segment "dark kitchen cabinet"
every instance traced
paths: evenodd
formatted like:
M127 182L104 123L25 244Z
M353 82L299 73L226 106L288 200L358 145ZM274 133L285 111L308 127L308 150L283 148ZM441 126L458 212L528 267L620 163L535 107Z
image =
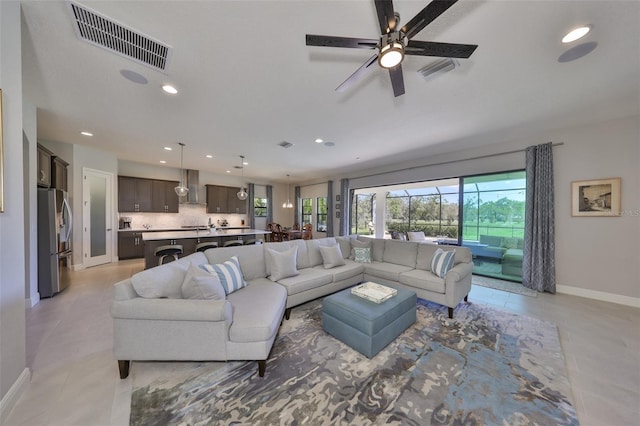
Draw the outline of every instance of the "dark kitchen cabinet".
M51 161L53 153L44 147L38 144L37 147L37 185L41 187L51 187Z
M178 181L168 181L122 176L118 176L118 212L153 212L178 213L178 197L174 189L178 185Z
M177 181L152 180L152 211L155 212L178 213L179 205L179 198L175 191L175 187L179 184Z
M53 156L51 162L51 186L54 188L59 189L64 191L68 191L68 174L67 169L69 164L57 156Z
M206 185L207 193L207 213L231 213L246 214L247 210L247 200L242 201L237 198L237 192L241 189L238 188L214 185Z
M129 231L118 232L118 257L122 260L127 259L140 258L144 258L144 244L142 240L141 232Z

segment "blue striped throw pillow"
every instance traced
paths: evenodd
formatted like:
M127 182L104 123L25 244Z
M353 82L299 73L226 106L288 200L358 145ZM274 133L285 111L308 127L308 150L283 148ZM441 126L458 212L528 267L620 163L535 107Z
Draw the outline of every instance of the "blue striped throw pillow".
M445 251L439 248L435 252L432 259L431 264L431 271L436 275L444 279L448 271L453 267L455 254L455 250L449 251Z
M212 274L216 274L227 295L232 293L246 286L247 284L244 279L237 256L233 256L222 264L217 264L213 265L207 264L200 265L203 269Z

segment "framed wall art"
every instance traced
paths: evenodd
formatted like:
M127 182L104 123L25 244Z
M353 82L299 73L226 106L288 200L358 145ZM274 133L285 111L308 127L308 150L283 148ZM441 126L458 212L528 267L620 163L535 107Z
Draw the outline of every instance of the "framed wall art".
M571 201L572 216L584 217L603 216L620 216L621 212L621 178L611 178L607 179L599 179L593 180L575 181L571 183Z

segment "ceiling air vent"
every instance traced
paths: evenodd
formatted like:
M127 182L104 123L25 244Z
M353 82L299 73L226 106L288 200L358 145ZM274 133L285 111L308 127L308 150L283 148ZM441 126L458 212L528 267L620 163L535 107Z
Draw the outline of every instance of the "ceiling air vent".
M295 145L291 143L286 141L283 141L278 144L278 145L283 148L290 148L294 146Z
M76 3L68 2L74 18L76 34L80 39L128 58L159 71L166 71L171 53L171 47L136 31L122 24L112 20Z

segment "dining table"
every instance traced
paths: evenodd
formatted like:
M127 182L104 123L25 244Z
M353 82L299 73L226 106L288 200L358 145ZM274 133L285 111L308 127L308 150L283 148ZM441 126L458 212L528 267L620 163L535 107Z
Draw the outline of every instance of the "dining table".
M301 239L302 237L302 231L298 229L289 229L285 228L281 230L282 238L285 241L297 239Z

